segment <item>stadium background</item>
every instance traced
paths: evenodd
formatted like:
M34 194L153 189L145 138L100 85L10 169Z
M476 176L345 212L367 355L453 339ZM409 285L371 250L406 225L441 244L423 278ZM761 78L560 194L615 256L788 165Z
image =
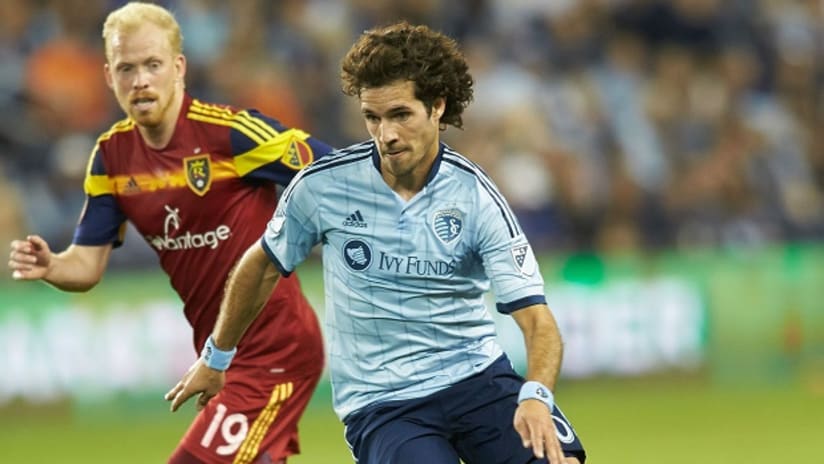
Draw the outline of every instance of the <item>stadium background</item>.
M189 64L188 89L199 98L256 107L341 146L366 137L355 106L338 91L338 61L360 30L400 17L428 24L458 37L470 61L477 88L462 131L448 130L446 141L481 164L506 193L540 255L549 300L559 319L568 350L557 395L587 445L593 463L809 461L824 455L824 175L822 67L824 50L824 2L817 0L396 0L239 0L168 0L182 25ZM131 230L126 245L115 254L104 283L88 294L66 295L39 283L13 285L4 272L0 286L0 462L136 463L163 462L187 424L193 410L171 415L161 395L192 361L189 335L176 300L141 237ZM83 198L80 188L85 162L97 134L121 116L102 78L101 25L106 13L123 2L100 0L2 0L0 6L0 230L2 243L31 232L43 234L57 250L68 244ZM304 453L294 463L351 463L324 382L302 424ZM322 313L322 283L316 258L300 270L307 291ZM510 322L499 317L502 341L522 367L519 336Z

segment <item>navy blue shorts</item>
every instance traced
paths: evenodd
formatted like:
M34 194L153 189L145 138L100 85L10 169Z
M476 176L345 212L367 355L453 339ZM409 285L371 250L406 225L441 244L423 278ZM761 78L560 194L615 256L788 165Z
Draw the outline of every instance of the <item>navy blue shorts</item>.
M467 464L508 464L547 463L546 459L536 459L530 448L524 448L520 437L514 429L513 420L519 391L525 380L513 370L508 357L502 356L482 372L429 396L410 400L379 403L352 414L344 420L346 440L359 464L458 464L461 459ZM583 463L586 456L583 447L572 426L556 406L552 413L560 442L566 456L573 456Z

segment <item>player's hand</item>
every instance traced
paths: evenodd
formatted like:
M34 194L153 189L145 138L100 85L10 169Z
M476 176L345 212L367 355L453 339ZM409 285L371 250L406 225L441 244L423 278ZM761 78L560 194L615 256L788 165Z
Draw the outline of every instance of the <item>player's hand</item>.
M16 280L35 280L44 278L48 271L51 263L52 253L46 241L39 236L35 235L31 235L24 240L13 240L10 244L10 252L8 265L12 273L12 278Z
M546 404L536 400L529 399L521 402L515 412L513 425L521 437L524 448L532 448L534 456L539 459L547 457L550 463L555 464L565 463L565 459L556 431L555 423Z
M211 368L205 365L199 358L178 383L165 395L165 399L172 402L170 409L173 413L191 397L199 393L196 405L198 410L203 409L210 399L216 395L222 388L225 382L225 373Z

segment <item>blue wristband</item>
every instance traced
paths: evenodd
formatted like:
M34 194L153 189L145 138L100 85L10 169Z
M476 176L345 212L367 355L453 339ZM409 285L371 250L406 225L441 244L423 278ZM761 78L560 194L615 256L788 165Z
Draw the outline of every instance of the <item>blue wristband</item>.
M547 405L551 413L554 407L554 396L551 390L538 381L527 381L522 385L518 398L519 405L523 401L529 399L535 399L540 401Z
M237 350L236 347L227 351L218 349L215 345L213 337L210 335L205 344L201 353L201 358L206 366L219 371L225 371L229 366Z

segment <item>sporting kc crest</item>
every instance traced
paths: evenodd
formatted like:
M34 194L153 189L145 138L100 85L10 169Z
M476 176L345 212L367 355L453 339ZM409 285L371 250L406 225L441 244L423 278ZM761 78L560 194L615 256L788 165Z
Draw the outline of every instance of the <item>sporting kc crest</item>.
M433 228L437 236L443 243L448 244L456 240L460 235L462 231L463 225L462 215L460 211L455 209L437 211L433 217Z
M200 196L204 196L210 188L212 179L211 161L209 155L203 155L188 157L183 159L183 163L185 174L186 182L190 189Z

